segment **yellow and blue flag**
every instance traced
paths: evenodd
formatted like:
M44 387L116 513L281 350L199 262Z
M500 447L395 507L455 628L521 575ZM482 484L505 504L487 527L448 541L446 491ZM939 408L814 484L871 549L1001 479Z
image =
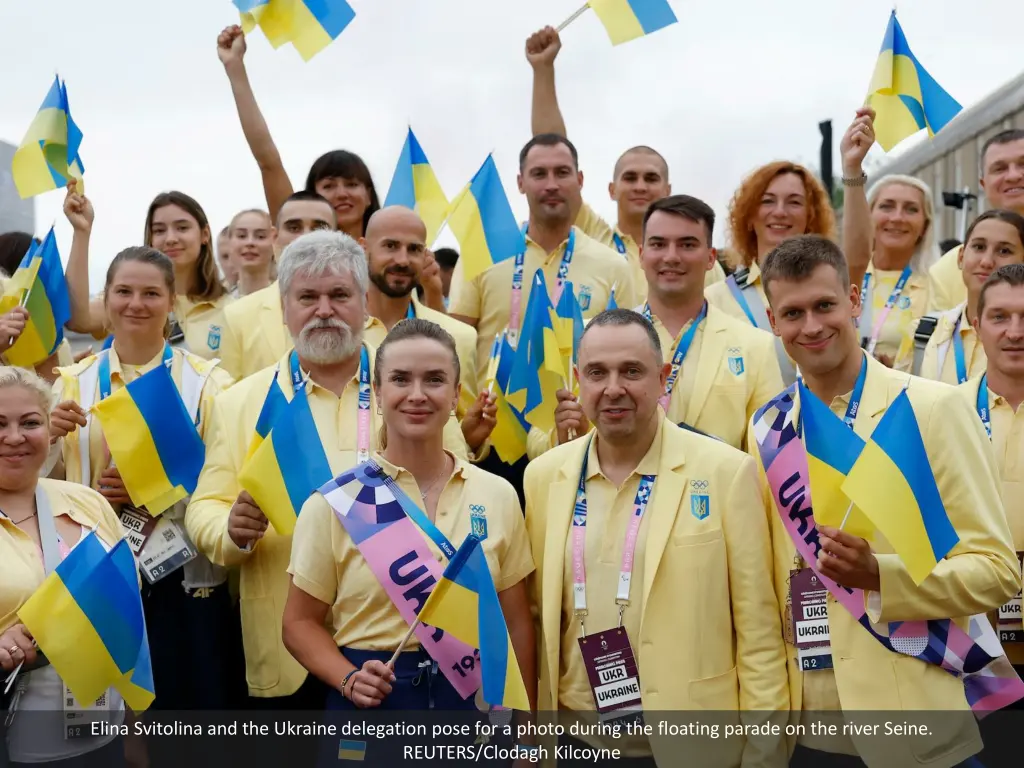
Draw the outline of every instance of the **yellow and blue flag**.
M166 365L161 364L94 405L91 410L100 421L110 452L134 505L146 508L151 515L158 515L193 492L205 460L205 448Z
M488 157L472 180L452 203L448 221L449 227L457 238L461 246L460 260L463 266L464 279L468 281L493 265L524 251L525 247L525 237L514 216L492 156Z
M270 433L279 416L287 410L288 402L275 376L272 380L259 415L246 457L246 462L251 458Z
M413 209L421 216L427 228L427 245L433 243L445 221L449 208L449 202L423 150L410 127L385 203L385 207L396 205Z
M577 364L579 346L585 325L580 307L574 291L573 282L565 282L561 295L555 307L552 317L554 333L566 371L573 365Z
M361 761L365 760L366 748L366 741L360 741L340 739L339 742L338 761Z
M52 190L66 186L71 179L79 179L78 192L84 194L83 178L84 168L79 152L83 135L71 116L66 87L56 76L54 81L15 155L12 164L12 176L20 196L24 199Z
M538 269L535 274L532 288L524 316L522 332L515 356L506 393L508 402L523 413L528 423L544 432L548 432L555 427L554 413L557 403L556 391L563 386L567 377L552 321L553 310L542 270Z
M864 447L864 440L851 429L798 379L800 411L800 425L807 455L812 504L816 523L840 528L853 535L870 540L874 534L874 526L861 510L850 506L851 502L842 490L842 485Z
M857 505L892 546L903 562L915 583L920 585L936 566L958 543L959 538L946 512L932 472L913 407L905 390L893 402L876 426L842 485L843 493Z
M650 34L677 22L677 18L666 0L589 0L589 5L599 17L607 32L613 45L618 45Z
M494 582L486 561L479 537L469 534L447 566L441 579L430 594L418 616L422 623L442 630L479 651L483 684L483 698L488 705L530 712L529 701L521 671L511 641Z
M64 338L64 326L70 317L70 304L64 272L52 227L42 242L31 247L5 288L0 304L0 315L5 314L18 305L24 305L30 316L21 335L5 355L8 364L30 369L54 354Z
M291 535L302 506L312 493L334 477L309 406L306 388L302 386L274 423L269 435L244 465L238 477L240 485L249 492L279 535Z
M497 335L491 351L486 382L486 386L495 398L496 410L496 423L490 437L491 445L502 461L510 465L514 464L527 453L527 437L530 427L521 413L507 402L506 393L516 352L508 342L507 331Z
M248 35L258 24L274 49L290 42L303 58L307 62L334 41L355 18L355 12L346 0L233 0L240 13L243 30Z
M136 562L127 542L122 539L109 551L95 532L89 532L36 590L20 609L18 615L54 668L78 701L86 705L95 701L110 687L115 687L133 711L140 712L150 707L155 695L149 647L137 577Z
M923 129L927 129L930 136L938 132L962 110L962 106L937 83L914 56L893 10L890 18L874 73L869 88L868 103L876 112L874 127L877 142L887 152L901 141Z

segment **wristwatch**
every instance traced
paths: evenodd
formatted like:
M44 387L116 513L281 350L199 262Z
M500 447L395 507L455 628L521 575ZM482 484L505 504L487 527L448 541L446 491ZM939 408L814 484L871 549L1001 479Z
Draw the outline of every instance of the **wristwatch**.
M852 178L844 176L842 178L843 185L847 187L860 187L865 185L867 181L867 176L863 171L860 175Z

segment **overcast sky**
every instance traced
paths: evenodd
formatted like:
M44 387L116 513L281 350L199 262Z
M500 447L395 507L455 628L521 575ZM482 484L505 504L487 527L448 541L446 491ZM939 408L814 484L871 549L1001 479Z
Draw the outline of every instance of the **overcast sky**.
M819 120L834 119L836 147L854 109L863 101L892 5L884 0L851 2L731 0L724 2L670 0L681 23L613 49L593 12L586 14L564 32L557 81L569 133L580 149L585 198L610 218L615 216L606 189L615 159L628 146L649 143L667 156L675 190L703 197L724 217L729 198L744 174L767 160L788 159L818 165ZM239 20L231 0L184 0L151 4L128 0L1 0L0 5L0 138L19 144L56 72L66 79L73 114L82 131L87 192L98 210L91 256L92 289L100 288L107 263L119 249L140 242L147 204L160 190L181 189L201 201L216 232L239 209L265 205L259 172L244 141L215 44L220 29ZM290 46L274 52L258 30L250 35L247 62L253 86L294 185L301 186L311 162L324 151L344 147L365 157L383 201L410 121L450 198L458 192L492 149L517 217L524 218L527 208L515 185L517 152L529 136L531 70L523 54L525 37L546 24L558 25L583 0L350 0L358 16L335 43L306 65ZM902 0L898 7L901 24L918 59L955 98L968 107L1023 70L1021 50L1024 4L995 0ZM56 220L59 246L66 260L72 233L61 212L62 192L36 197L37 235Z

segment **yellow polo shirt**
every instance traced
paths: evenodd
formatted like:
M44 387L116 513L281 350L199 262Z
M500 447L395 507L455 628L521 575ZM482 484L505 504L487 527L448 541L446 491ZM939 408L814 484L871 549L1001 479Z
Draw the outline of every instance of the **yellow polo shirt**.
M99 420L90 416L89 447L90 478L84 481L81 475L80 452L80 430L76 429L63 438L61 451L64 460L66 480L86 484L93 488L98 487L100 477L109 464L103 430ZM80 378L86 371L99 363L95 355L78 363L58 370L59 377L53 386L55 402L66 400L81 402ZM200 437L204 437L214 398L231 385L231 377L218 367L212 367L206 380L200 398L197 429ZM164 351L142 366L124 365L119 359L115 349L111 346L109 354L112 393L119 390L135 379L162 364ZM182 386L182 371L189 353L174 347L171 368L171 375L180 393ZM193 354L192 361L201 372L211 363ZM97 391L93 393L93 402L99 402L98 381Z
M619 253L615 238L617 234L626 250L624 255L630 266L638 300L642 302L647 298L647 286L646 277L640 261L640 246L630 235L620 232L614 228L590 206L584 202L576 221L576 226L591 238ZM705 279L706 287L725 280L725 273L720 263L716 260L714 268L707 272Z
M39 548L33 540L0 511L0 634L19 622L17 612L32 595L45 578L44 565ZM38 482L45 491L55 517L65 515L88 531L97 526L98 535L111 547L124 536L120 522L107 501L95 491L80 485L59 480L40 478Z
M243 641L250 694L257 697L289 696L299 689L307 674L283 645L281 627L289 585L287 570L293 537L278 535L272 526L250 552L242 552L227 535L230 510L242 490L238 480L270 383L275 377L287 399L293 397L288 354L279 361L280 368L269 367L239 382L214 400L208 423L206 462L186 512L186 528L197 548L215 564L227 567L240 566L240 591ZM307 384L309 404L326 455L334 474L353 466L352 456L357 449L358 370L339 397L312 380ZM445 427L445 448L461 458L466 458L466 445L457 422L453 417ZM371 406L370 451L377 449L381 423L375 408ZM371 370L375 351L370 346Z
M955 309L945 313L940 317L924 351L921 368L919 376L939 381L955 386L959 385L953 337L955 331L963 343L966 372L969 379L984 373L987 366L987 356L974 328L968 320L966 314L966 302L958 313ZM914 334L920 322L919 318L911 325L904 343L912 346ZM913 357L911 348L911 355L901 353L903 370L911 371Z
M472 327L445 314L425 306L419 302L414 290L411 298L416 316L421 319L431 321L449 333L454 339L460 364L462 389L459 402L458 415L460 421L475 400L478 392L476 376L477 366L477 333ZM387 335L388 329L378 318L370 317L364 329L364 339L374 347L378 347Z
M203 301L194 302L186 296L179 296L175 298L174 314L183 331L188 349L203 358L212 359L218 357L225 325L224 309L235 300L230 294L225 294L215 302Z
M484 387L491 348L496 336L508 326L511 313L511 294L514 259L510 258L492 266L463 285L449 310L450 314L464 316L477 321L477 392ZM613 285L616 291L616 301L619 307L633 307L639 303L628 263L615 251L594 240L576 228L575 252L568 272L568 280L572 282L585 320L605 310ZM520 328L527 309L535 272L542 268L549 291L553 291L567 240L549 254L527 236L520 315Z
M905 365L908 355L912 358L912 328L926 312L928 297L928 281L925 275L911 274L899 297L880 330L878 342L875 352L875 356L885 355L893 358L895 368ZM885 305L902 274L902 270L878 270L870 266L867 273L871 276L869 286L870 299L872 303L871 325L876 324L883 312ZM861 328L859 332L860 337L870 336L873 329ZM909 349L906 342L910 338Z
M948 311L967 300L967 291L958 262L960 245L946 252L929 270L929 293L928 312Z
M324 497L318 493L310 497L303 507L294 531L289 572L298 588L331 607L331 628L337 646L373 651L393 651L398 647L409 628ZM535 570L526 531L523 514L516 494L510 483L457 458L454 473L441 492L437 507L435 525L457 549L471 531L470 505L483 507L487 525L487 536L483 543L483 550L498 593L517 585ZM420 491L412 474L390 463L375 453L373 457L411 499L419 501ZM447 561L432 540L424 535L424 541L443 568ZM414 651L420 645L414 634L406 647Z
M664 422L660 419L658 430L650 448L631 475L618 487L602 473L595 443L592 439L589 446L586 482L587 502L587 519L584 558L586 577L587 612L584 629L588 635L615 628L619 621L619 609L616 599L626 535L634 510L634 502L642 475L658 475ZM563 574L558 702L559 707L581 713L592 713L597 709L579 643L580 623L575 616L573 554L573 538L571 530L567 530ZM639 594L644 583L644 566L651 508L647 509L640 524L633 561L630 604L623 613L622 624L637 655L644 609ZM651 755L650 746L644 737L612 739L591 736L583 739L593 746L619 748L629 757ZM656 493L656 479L652 491Z

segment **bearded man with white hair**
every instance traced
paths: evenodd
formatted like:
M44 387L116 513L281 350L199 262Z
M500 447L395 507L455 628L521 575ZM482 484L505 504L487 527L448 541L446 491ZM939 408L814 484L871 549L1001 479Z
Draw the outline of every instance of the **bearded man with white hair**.
M364 342L368 272L366 255L356 241L340 232L318 231L299 237L284 250L277 268L285 322L295 347L274 365L242 380L215 400L209 423L206 462L186 513L186 527L197 548L219 566L240 566L241 619L250 702L252 709L295 710L323 710L325 690L321 684L293 659L282 642L281 625L289 584L291 537L278 534L252 497L240 487L238 477L248 453L263 406L275 382L289 402L298 388L304 389L323 449L334 473L324 481L363 460L378 447L380 427L371 390L374 349ZM456 419L449 421L444 447L464 459L467 447Z

